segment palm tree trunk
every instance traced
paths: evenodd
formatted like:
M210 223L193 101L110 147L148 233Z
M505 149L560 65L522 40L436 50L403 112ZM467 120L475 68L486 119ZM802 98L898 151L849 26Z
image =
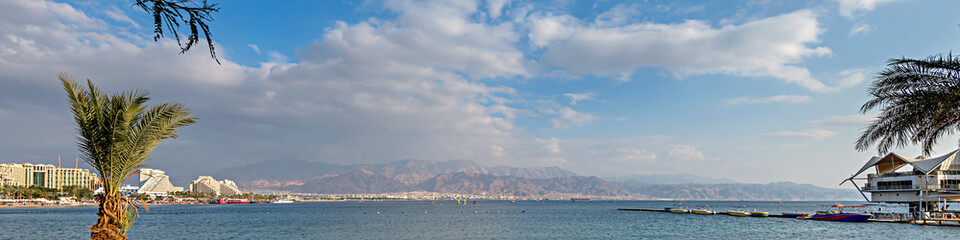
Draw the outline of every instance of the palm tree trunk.
M98 220L96 225L90 226L91 234L91 239L96 240L104 240L127 239L124 233L121 229L120 224L123 220L124 215L125 217L123 205L122 196L116 195L100 195L98 197L99 203Z

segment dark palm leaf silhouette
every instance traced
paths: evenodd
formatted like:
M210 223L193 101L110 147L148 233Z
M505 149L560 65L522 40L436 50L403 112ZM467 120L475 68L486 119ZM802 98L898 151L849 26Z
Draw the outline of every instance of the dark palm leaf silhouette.
M856 149L863 152L876 143L878 152L882 155L893 147L901 148L909 144L920 144L924 155L930 155L933 148L943 136L955 133L960 129L960 81L960 57L955 57L950 54L941 54L922 59L911 59L903 58L890 60L887 67L879 75L869 90L869 94L872 98L861 107L860 112L865 113L874 109L880 109L879 116L866 127L856 142Z
M190 50L192 46L199 42L199 32L202 31L207 42L209 51L212 58L219 64L209 29L208 21L214 21L210 13L220 11L216 3L209 3L205 0L199 2L192 0L136 0L134 5L139 7L154 17L154 40L156 41L164 36L164 28L173 35L181 49L181 54ZM189 33L186 37L185 45L181 40L178 30L182 24L186 24L189 29Z

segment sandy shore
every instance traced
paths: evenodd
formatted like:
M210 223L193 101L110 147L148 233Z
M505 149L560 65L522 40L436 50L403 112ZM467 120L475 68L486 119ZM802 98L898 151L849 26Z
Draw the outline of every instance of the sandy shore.
M85 206L96 206L96 203L89 203L67 204L46 204L24 203L7 203L5 204L0 204L0 208L10 208L33 207L64 207Z

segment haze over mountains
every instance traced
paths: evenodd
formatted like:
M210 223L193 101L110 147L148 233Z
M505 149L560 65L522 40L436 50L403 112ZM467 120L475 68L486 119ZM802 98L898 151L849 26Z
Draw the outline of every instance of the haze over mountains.
M468 160L437 161L405 160L376 164L358 164L344 165L288 159L281 159L228 168L215 173L213 177L230 179L251 188L281 190L295 192L333 194L368 193L385 193L419 191L494 196L511 196L523 198L566 198L578 196L625 199L739 200L856 200L860 197L853 189L833 189L818 187L813 185L784 182L765 184L745 184L722 178L711 178L687 174L665 175L638 175L604 179L579 175L557 167L536 167L524 168L501 166L487 167Z

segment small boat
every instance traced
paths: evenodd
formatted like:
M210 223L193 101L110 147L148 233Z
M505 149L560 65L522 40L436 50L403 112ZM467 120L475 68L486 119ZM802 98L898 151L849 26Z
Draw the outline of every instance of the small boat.
M750 212L750 216L753 217L767 217L769 216L769 212L758 211L754 210L756 211Z
M728 213L726 214L733 216L750 216L750 213L746 212L747 211L735 210L729 210L725 212Z
M698 208L690 211L692 212L692 213L704 215L712 215L716 214L716 212L711 210L709 206L698 206Z
M862 205L846 206L839 204L835 204L828 209L828 211L816 211L818 212L809 218L815 220L830 221L853 222L865 222L873 216L872 214L864 213L849 213L843 212L843 208L853 208L866 207L869 205Z
M253 203L247 199L241 198L229 198L227 199L214 199L208 202L210 204L248 204Z
M673 213L690 213L690 211L686 209L673 208L673 209L668 210Z
M571 201L574 202L582 202L587 201L585 202L589 202L592 200L589 198L571 198Z
M781 216L782 215L784 217L792 217L796 218L801 217L808 217L809 215L808 213L790 212L782 212Z
M282 200L278 200L272 203L294 203L294 201L293 200L285 199L280 199Z

